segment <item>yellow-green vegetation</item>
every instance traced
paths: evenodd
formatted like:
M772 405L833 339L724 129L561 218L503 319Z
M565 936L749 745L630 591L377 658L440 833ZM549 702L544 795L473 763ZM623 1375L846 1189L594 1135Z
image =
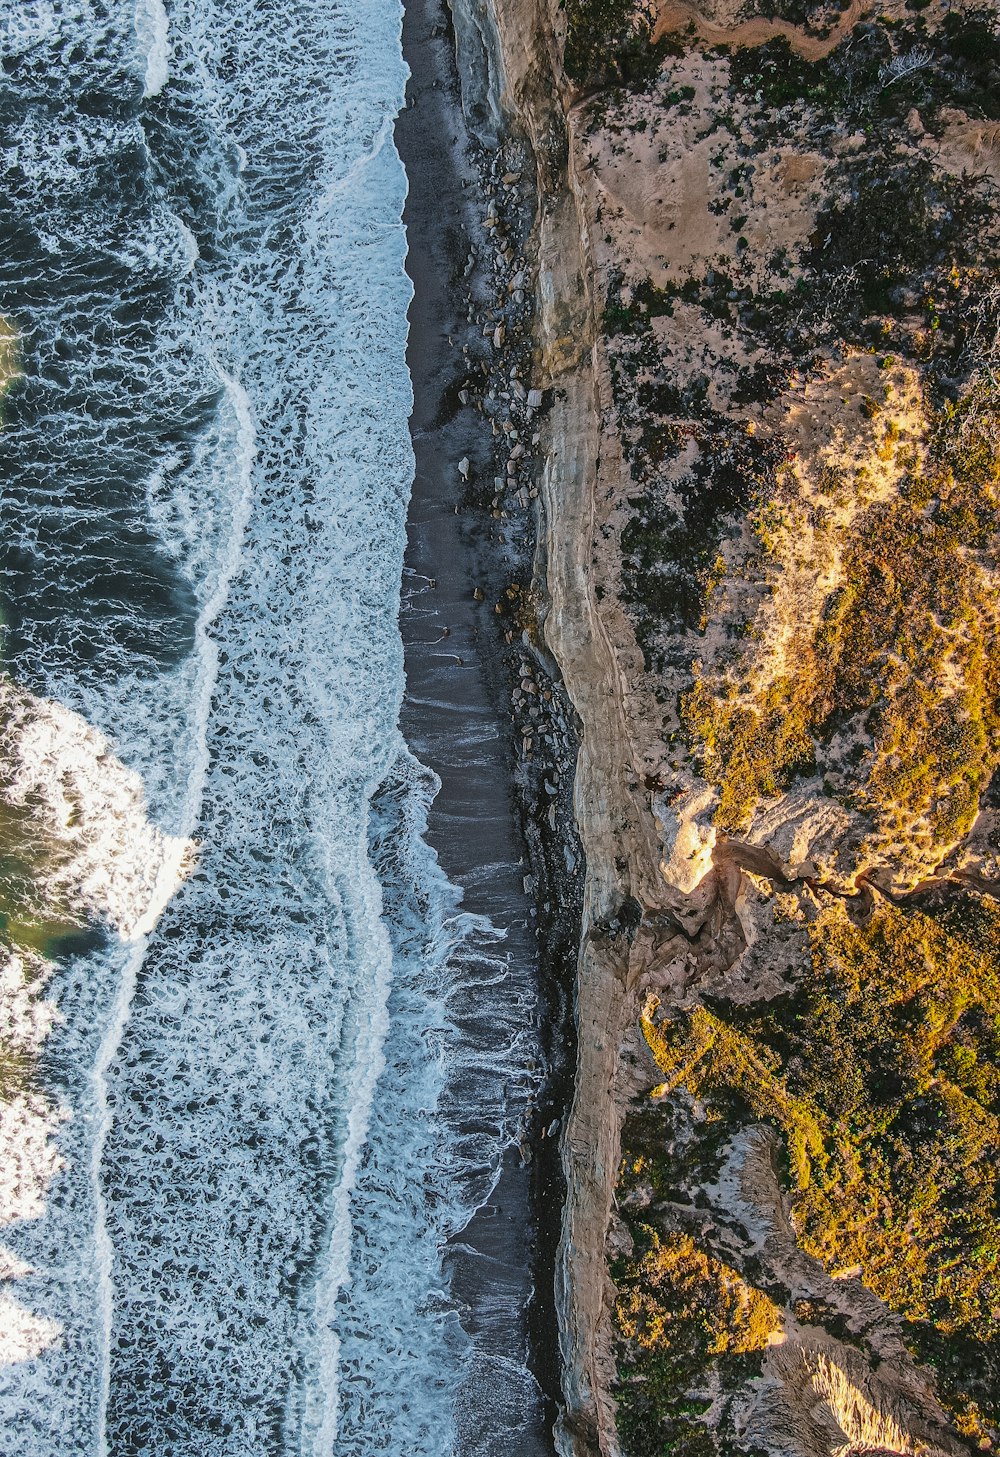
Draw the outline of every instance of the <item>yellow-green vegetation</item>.
M771 848L856 873L878 862L912 885L968 833L1000 760L1000 294L994 150L1000 41L994 7L908 5L851 26L845 10L786 0L739 11L787 16L815 38L844 27L825 55L780 36L760 45L706 47L703 22L672 38L655 85L619 84L587 108L586 167L593 168L603 332L625 488L607 518L621 549L613 587L630 618L656 704L679 708L696 766L718 790L716 825L732 835L745 831L762 802L815 775L806 810L773 816L796 835ZM809 964L792 956L755 887L741 911L749 953L732 971L739 990L672 1013L651 1005L642 1025L663 1080L647 1115L660 1141L627 1121L617 1210L637 1239L637 1257L617 1278L623 1347L622 1451L734 1454L739 1436L721 1426L720 1362L749 1357L712 1353L711 1321L694 1321L687 1235L805 1322L812 1320L892 1385L901 1372L892 1319L814 1267L809 1302L793 1299L808 1262L784 1260L788 1239L758 1240L743 1218L781 1219L766 1158L777 1148L797 1240L829 1271L861 1268L863 1280L898 1316L912 1350L935 1370L958 1431L973 1442L1000 1444L998 1157L1000 1153L1000 919L988 901L877 903L844 903L805 891L793 911L797 952L811 922ZM565 0L585 80L624 79L618 55L629 7ZM702 960L699 932L686 991L727 985L714 957ZM685 1400L716 1378L710 1423ZM698 1374L674 1354L698 1327ZM779 983L792 988L771 1002L738 1000ZM714 38L737 17L708 12ZM672 762L682 792L690 766ZM815 802L824 791L850 812ZM774 1133L736 1137L761 1122Z
M800 1190L810 1186L813 1159L823 1159L825 1151L822 1129L815 1110L806 1099L792 1095L785 1080L779 1075L780 1060L771 1048L733 1027L704 1008L698 1006L687 1019L684 1036L679 1041L655 1026L649 1016L643 1018L643 1034L667 1080L656 1091L663 1095L682 1085L691 1090L722 1087L739 1096L755 1118L774 1120L786 1136L792 1183Z
M840 902L825 910L811 929L811 970L794 994L753 1008L704 1008L654 1026L653 1009L643 1022L647 1040L670 1088L681 1087L723 1111L729 1123L763 1119L778 1128L785 1143L796 1233L804 1249L830 1268L860 1266L864 1282L906 1320L916 1350L938 1367L945 1396L970 1432L980 1419L1000 1420L1000 1367L996 1339L1000 1305L1000 1207L996 1172L1000 1158L1000 909L969 895L929 914L881 905L863 926L853 924Z
M619 1340L617 1400L619 1433L626 1450L635 1457L661 1457L665 1453L714 1454L716 1447L698 1416L710 1404L696 1393L705 1391L711 1370L747 1366L737 1360L762 1351L779 1324L778 1310L765 1293L751 1285L736 1271L700 1248L686 1232L661 1233L647 1223L637 1223L632 1230L635 1248L631 1257L618 1262L613 1269L617 1290L615 1310Z
M804 624L779 677L766 681L752 639L726 667L700 667L684 703L685 720L707 777L721 789L716 822L728 831L743 830L761 798L779 793L799 772L851 769L846 789L836 782L833 792L870 816L882 841L898 841L922 834L947 845L967 833L1000 754L1000 646L995 579L990 564L1000 532L1000 425L996 392L982 384L938 416L926 462L904 471L896 498L873 503L850 521L841 548L842 584L829 595L818 622ZM785 564L778 534L762 570L779 575ZM836 755L837 734L858 744L849 767Z

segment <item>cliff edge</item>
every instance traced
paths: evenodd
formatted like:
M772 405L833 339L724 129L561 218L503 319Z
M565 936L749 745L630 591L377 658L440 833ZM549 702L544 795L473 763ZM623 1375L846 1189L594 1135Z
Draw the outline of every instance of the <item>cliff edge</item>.
M578 1072L562 1149L568 1189L558 1275L565 1406L557 1438L563 1453L833 1454L986 1451L999 1439L997 1316L1000 976L998 545L1000 50L994 12L929 0L836 6L789 0L634 6L621 0L456 0L458 47L475 53L483 128L506 119L527 138L538 170L536 372L549 393L536 576L544 634L582 725L574 804L588 869L577 985Z

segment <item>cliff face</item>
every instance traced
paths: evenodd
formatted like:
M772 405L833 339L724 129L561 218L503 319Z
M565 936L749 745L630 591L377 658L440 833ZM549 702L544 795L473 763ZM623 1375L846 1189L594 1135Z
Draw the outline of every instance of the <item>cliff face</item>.
M527 133L538 170L539 206L536 232L538 377L552 390L541 491L542 521L537 567L539 598L545 603L543 630L583 726L573 799L587 867L583 926L576 999L579 1052L573 1107L562 1140L567 1193L557 1283L566 1413L557 1439L563 1452L606 1451L614 1435L608 1397L613 1372L607 1341L608 1286L604 1245L618 1160L619 1120L611 1091L616 1078L628 959L609 936L596 934L593 927L612 920L623 896L615 861L628 837L619 830L635 814L623 789L619 754L624 730L620 694L608 689L620 670L595 614L588 567L599 416L594 387L595 326L587 243L571 179L566 114L569 93L555 59L551 18L544 5L504 4L492 6L489 20L454 10L460 48L472 32L475 46L493 25L490 73L501 106Z
M589 569L599 416L594 367L596 333L589 246L572 174L571 89L562 74L552 14L543 3L500 3L477 7L460 0L453 8L459 55L486 53L486 59L466 63L465 75L487 81L487 100L466 99L472 114L483 119L486 138L496 116L505 114L528 138L538 171L536 376L553 392L546 428L537 573L544 634L583 726L573 800L587 865L584 916L576 999L579 1057L573 1104L562 1141L568 1193L557 1281L566 1411L558 1437L562 1452L608 1451L614 1440L609 1394L613 1374L607 1324L610 1294L605 1262L605 1239L619 1155L619 1104L614 1097L628 980L629 947L615 920L630 889L628 870L617 865L641 835L647 851L643 864L655 867L655 832L648 812L641 821L624 783L621 747L626 731L622 711L621 667L597 618Z
M635 7L613 0L457 0L456 29L487 132L503 114L528 137L537 165L537 369L551 390L537 572L546 636L583 727L574 801L588 869L577 991L579 1065L563 1150L568 1186L559 1274L566 1409L558 1438L565 1454L952 1452L997 1441L993 1340L998 1224L991 1165L1000 1149L994 1039L1000 978L995 790L1000 692L997 625L997 88L1000 60L994 17L973 7L738 5Z

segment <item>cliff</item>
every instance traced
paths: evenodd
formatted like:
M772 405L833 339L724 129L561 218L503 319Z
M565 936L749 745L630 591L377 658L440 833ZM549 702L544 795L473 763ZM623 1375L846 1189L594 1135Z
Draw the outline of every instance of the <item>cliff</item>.
M600 416L594 356L598 340L590 252L573 177L572 90L561 69L555 18L544 4L453 6L462 74L473 79L466 107L489 134L501 114L526 134L537 169L538 208L533 246L536 271L536 374L553 393L545 431L536 580L545 642L554 656L582 726L573 801L587 869L576 1003L579 1050L573 1104L562 1139L567 1195L557 1281L565 1409L558 1437L561 1452L599 1452L614 1440L609 1394L613 1371L607 1323L610 1293L605 1263L605 1240L619 1158L620 1104L613 1092L618 1076L620 1032L634 987L628 931L621 925L621 908L634 893L633 877L646 876L644 901L656 894L656 838L652 818L629 791L621 747L627 738L622 668L597 614L589 568Z
M558 1275L565 1405L558 1436L562 1453L956 1451L997 1441L992 1333L998 1229L995 1186L980 1171L999 1149L992 1031L997 1013L997 556L997 40L993 16L972 6L791 4L634 7L611 0L491 0L489 7L459 0L454 19L473 111L487 136L503 119L526 136L538 170L536 374L549 390L536 581L544 634L582 725L574 804L588 869L577 985L578 1069L562 1150L568 1190Z

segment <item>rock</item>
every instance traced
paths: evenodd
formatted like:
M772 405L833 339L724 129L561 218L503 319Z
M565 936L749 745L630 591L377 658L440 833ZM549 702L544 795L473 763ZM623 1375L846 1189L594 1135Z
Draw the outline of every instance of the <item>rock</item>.
M471 463L468 457L464 456L460 461L458 467L459 472L464 480L467 480L471 469Z
M504 187L511 187L517 184L521 179L521 172L507 172L502 179Z
M500 322L496 327L493 333L493 342L494 348L499 349L502 347L506 336L506 332L504 324Z
M470 397L468 389L463 389L459 391L459 399L462 405L468 405Z
M543 393L540 389L534 388L528 392L527 399L528 408L536 409L541 408L543 401Z
M481 602L485 600L485 593L482 588L477 586L474 590L473 595L475 602Z
M714 806L715 792L706 788L700 792L689 791L673 802L654 801L654 812L661 827L663 850L660 871L667 883L686 895L690 895L712 868L712 852L715 846L716 830L708 821L709 812Z

